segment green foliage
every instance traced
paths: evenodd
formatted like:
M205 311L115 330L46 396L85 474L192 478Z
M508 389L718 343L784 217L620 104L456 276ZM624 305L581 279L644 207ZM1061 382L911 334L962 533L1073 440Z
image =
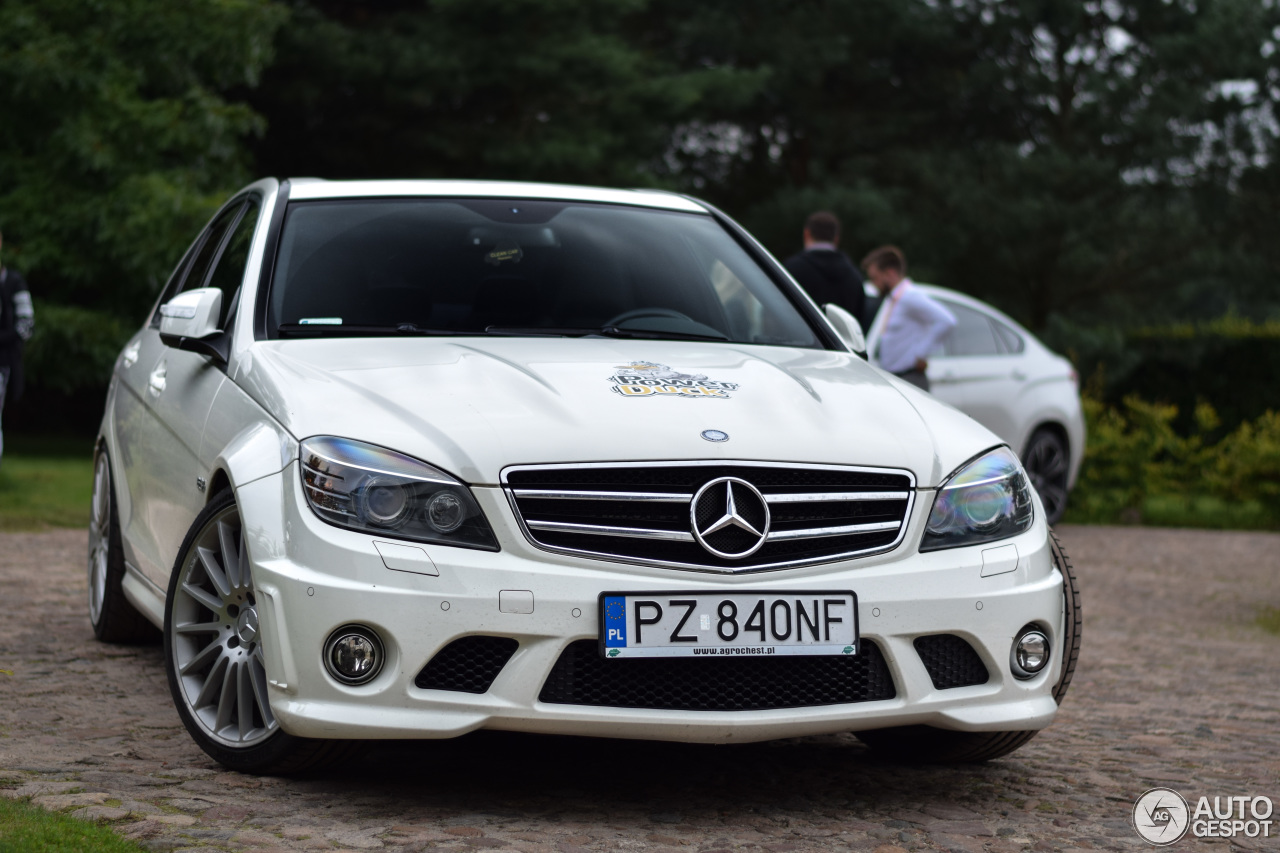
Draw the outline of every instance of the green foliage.
M64 815L46 811L27 802L0 797L0 853L83 853L90 850L96 853L141 853L146 849L131 841L116 835L111 829Z
M732 96L733 76L717 69L677 67L661 46L649 43L655 34L647 0L587 4L565 0L431 0L421 3L359 4L296 0L290 26L280 35L278 60L251 101L270 121L269 132L256 149L263 170L331 177L452 177L567 181L632 186L654 182L641 168L664 149L674 121L714 97Z
M1141 0L1089 5L1073 0L978 0L962 3L832 1L798 4L705 0L693 10L662 2L674 34L667 48L685 63L761 72L758 90L747 102L703 111L687 144L676 137L674 179L709 196L743 218L778 254L796 251L802 214L819 205L832 208L847 222L845 245L855 256L881 241L903 245L920 277L989 299L1039 330L1055 315L1142 322L1167 317L1215 316L1234 303L1255 313L1275 309L1273 240L1267 236L1279 210L1274 193L1275 135L1255 130L1275 99L1276 51L1271 43L1280 8L1252 0L1196 4ZM1243 187L1250 186L1251 215L1242 217Z
M1126 331L1113 325L1086 327L1060 319L1052 323L1044 339L1048 345L1068 355L1099 399L1115 405L1131 394L1177 406L1180 412L1174 426L1182 433L1193 429L1192 414L1199 399L1211 404L1227 429L1260 417L1280 399L1280 321L1258 322L1230 314L1205 322L1140 327Z
M1280 413L1268 412L1254 421L1241 424L1219 440L1214 440L1222 424L1211 406L1204 402L1195 407L1192 431L1184 436L1173 427L1179 411L1175 406L1149 403L1130 395L1116 408L1087 396L1083 398L1089 435L1081 475L1071 498L1068 521L1106 523L1142 521L1187 526L1280 528Z
M36 295L135 315L156 291L186 245L215 206L250 174L241 140L263 129L263 121L244 105L225 97L231 89L254 84L270 57L273 34L284 18L282 10L267 0L221 0L176 4L158 0L116 0L106 4L73 0L8 0L0 6L0 159L0 224L5 236L5 262L26 272Z
M121 349L134 330L133 324L127 324L114 315L105 312L35 300L37 323L35 334L25 347L24 366L30 376L29 384L33 390L46 390L66 394L87 393L101 397L108 383L114 363Z

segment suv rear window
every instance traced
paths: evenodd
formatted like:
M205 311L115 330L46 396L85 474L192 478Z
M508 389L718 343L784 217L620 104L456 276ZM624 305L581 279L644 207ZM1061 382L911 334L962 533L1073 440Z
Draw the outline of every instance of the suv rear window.
M600 204L490 199L402 199L294 202L287 211L270 295L268 320L272 336L376 334L402 332L430 334L616 334L809 347L822 346L808 322L745 250L711 216Z

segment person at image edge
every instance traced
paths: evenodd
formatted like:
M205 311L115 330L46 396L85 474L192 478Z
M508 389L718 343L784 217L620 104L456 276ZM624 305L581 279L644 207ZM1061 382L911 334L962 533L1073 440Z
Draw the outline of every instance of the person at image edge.
M23 385L22 360L22 349L24 342L30 338L34 327L34 312L30 294L24 278L17 272L4 266L0 259L0 415L7 395L14 402L20 397ZM3 456L3 432L0 426L0 460ZM3 247L3 234L0 232L0 251Z

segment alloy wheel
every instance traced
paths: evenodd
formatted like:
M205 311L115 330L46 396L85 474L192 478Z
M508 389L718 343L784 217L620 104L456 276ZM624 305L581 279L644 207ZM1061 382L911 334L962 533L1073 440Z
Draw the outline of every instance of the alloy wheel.
M111 493L108 457L104 453L99 453L95 462L89 535L88 568L88 587L90 619L95 626L101 621L107 586L110 551Z
M250 747L261 743L277 732L278 723L270 710L262 646L258 634L258 612L242 525L234 504L211 518L194 538L184 558L173 594L170 642L180 698L207 737L229 747Z
M1057 523L1065 510L1068 494L1067 485L1069 466L1067 452L1060 439L1051 433L1041 432L1034 437L1024 462L1024 466L1043 504L1050 523Z

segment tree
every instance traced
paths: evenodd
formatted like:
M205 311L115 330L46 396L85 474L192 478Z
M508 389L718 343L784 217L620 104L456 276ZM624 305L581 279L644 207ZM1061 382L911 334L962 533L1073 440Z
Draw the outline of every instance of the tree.
M631 186L652 183L654 177L642 167L665 146L674 122L695 110L726 86L721 74L697 68L677 68L668 56L646 44L650 0L583 3L570 0L427 0L364 4L328 0L294 0L292 26L280 38L278 60L251 101L271 122L255 153L264 169L279 174L330 177L449 177L567 181Z
M780 254L795 250L803 214L820 207L834 208L846 221L846 246L855 254L883 241L904 245L921 277L991 299L1039 329L1058 314L1105 320L1217 314L1231 304L1260 313L1280 307L1270 282L1277 272L1260 229L1275 221L1276 205L1262 188L1275 168L1280 9L1266 0L1097 0L956 0L950 3L826 0L781 4L749 0L705 0L688 14L669 3L670 45L682 64L727 67L760 74L760 90L745 103L707 112L674 139L673 178L737 211Z
M271 55L272 35L285 17L281 8L265 0L217 0L178 4L157 0L114 0L110 4L62 0L8 0L0 5L0 149L0 223L5 235L6 262L25 269L38 297L120 311L135 319L157 290L204 219L249 174L243 139L262 130L262 120L243 104L228 99L229 90L254 84Z

